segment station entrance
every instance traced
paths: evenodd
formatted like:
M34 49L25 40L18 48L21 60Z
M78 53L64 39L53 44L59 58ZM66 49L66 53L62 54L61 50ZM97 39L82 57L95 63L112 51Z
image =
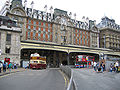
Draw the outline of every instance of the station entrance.
M68 57L69 59L69 65L74 65L75 64L76 56L79 55L87 55L94 56L95 57L95 61L99 61L99 55L98 54L88 53L76 52L72 52L68 54L67 52L61 51L52 50L42 49L30 49L26 48L28 49L22 49L21 52L21 62L26 61L28 61L29 63L30 59L30 55L36 53L37 53L41 56L45 56L46 58L47 67L53 68L57 68L58 67L62 64L63 65L68 65Z
M30 55L36 53L37 53L41 56L45 56L46 58L47 67L55 68L56 66L56 68L60 66L58 65L64 64L62 65L67 65L67 53L66 52L51 50L37 49L22 49L21 52L21 61L29 61L30 59Z

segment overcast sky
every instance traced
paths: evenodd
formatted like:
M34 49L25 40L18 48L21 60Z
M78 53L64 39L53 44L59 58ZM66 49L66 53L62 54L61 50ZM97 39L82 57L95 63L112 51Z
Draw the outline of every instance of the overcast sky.
M77 17L77 20L81 21L79 20L81 20L83 16L87 17L92 20L96 20L97 22L97 23L101 21L101 19L104 15L109 17L110 18L115 19L116 23L120 25L120 0L26 0L28 1L27 6L28 7L30 7L31 2L34 1L34 9L40 10L42 11L44 10L44 6L47 5L48 7L48 11L51 5L52 7L53 5L54 10L56 8L60 9L70 12L72 12L72 14L76 13ZM0 10L1 8L7 0L0 0ZM25 1L23 0L22 0L23 2Z

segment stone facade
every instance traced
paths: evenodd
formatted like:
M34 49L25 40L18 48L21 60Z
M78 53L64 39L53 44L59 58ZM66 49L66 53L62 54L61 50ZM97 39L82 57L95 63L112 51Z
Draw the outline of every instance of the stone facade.
M0 45L1 53L0 60L5 60L5 58L10 58L10 62L11 62L15 63L20 64L20 46L21 48L20 40L20 36L21 30L20 28L16 26L16 23L7 17L0 16Z
M101 22L98 24L98 28L100 29L100 47L103 48L113 49L115 51L120 51L120 25L118 25L116 24L114 19L110 19L107 17L103 17Z
M49 42L61 45L73 45L89 47L99 47L99 43L98 45L99 39L98 40L99 35L99 31L96 26L95 23L96 22L88 19L90 18L86 18L84 16L82 21L80 21L76 20L76 15L74 15L74 19L71 18L71 14L68 14L68 12L63 10L58 9L54 9L54 12L52 6L50 9L50 13L46 12L47 6L45 7L45 11L42 11L33 9L33 4L35 3L32 3L31 8L27 8L25 5L23 8L22 4L22 0L13 0L11 3L6 5L8 7L9 11L5 12L7 13L2 15L8 15L12 20L16 20L18 25L22 28L21 40L23 41L27 40L31 40L43 42ZM16 5L16 4L20 4L21 5ZM41 24L41 25L39 24L40 22ZM5 11L0 11L3 12Z

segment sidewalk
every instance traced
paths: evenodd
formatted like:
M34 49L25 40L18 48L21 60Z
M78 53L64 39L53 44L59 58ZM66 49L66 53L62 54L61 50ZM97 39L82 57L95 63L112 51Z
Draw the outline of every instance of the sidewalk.
M0 76L1 76L12 73L24 71L27 69L24 68L19 68L15 69L11 69L11 73L8 68L7 70L6 68L6 72L3 72L3 70L0 74Z

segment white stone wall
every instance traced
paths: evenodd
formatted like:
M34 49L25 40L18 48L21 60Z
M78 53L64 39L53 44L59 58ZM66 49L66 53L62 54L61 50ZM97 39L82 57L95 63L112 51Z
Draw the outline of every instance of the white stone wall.
M16 63L20 65L20 51L21 47L20 40L20 32L15 32L11 31L3 30L0 29L1 35L1 53L0 60L4 60L6 57L11 59L10 60L10 61ZM10 54L6 53L5 54L6 42L6 37L7 33L10 33L11 35L11 45L8 45L11 47L10 52Z

